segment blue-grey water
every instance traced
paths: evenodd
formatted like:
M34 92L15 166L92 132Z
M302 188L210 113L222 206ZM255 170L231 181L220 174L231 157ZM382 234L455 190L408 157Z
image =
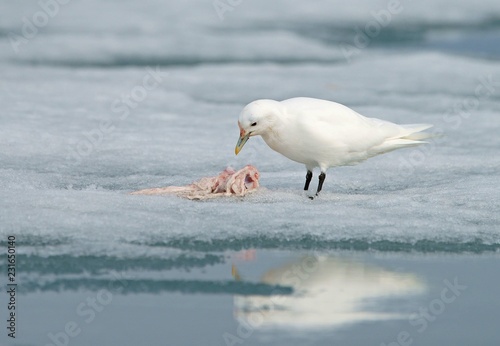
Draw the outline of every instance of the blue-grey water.
M301 3L289 1L146 1L49 0L0 3L0 240L1 256L0 345L391 345L498 345L500 211L500 3L496 1L322 1ZM364 115L402 123L432 123L437 136L428 145L376 157L361 165L330 170L321 197L311 201L301 192L306 169L272 151L259 138L252 138L236 158L233 151L238 137L237 116L244 105L257 98L284 99L299 95L340 101ZM187 184L201 177L214 175L228 166L239 167L253 163L261 172L261 189L251 196L196 202L169 196L132 196L127 193L142 188ZM9 337L8 252L8 236L16 236L16 338Z

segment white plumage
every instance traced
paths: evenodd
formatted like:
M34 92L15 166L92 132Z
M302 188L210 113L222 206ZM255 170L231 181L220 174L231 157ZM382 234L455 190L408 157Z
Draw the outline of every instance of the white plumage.
M321 168L320 182L317 193L321 190L324 174L329 167L357 164L371 157L397 149L414 146L424 143L423 139L430 138L431 134L420 132L433 126L426 124L398 125L387 121L374 118L368 118L341 104L325 100L310 98L301 97L284 100L280 102L272 100L257 100L247 105L242 111L239 117L240 137L235 152L239 152L250 136L261 135L269 147L294 161L305 164L309 173L316 167ZM308 189L310 178L306 176L306 190Z

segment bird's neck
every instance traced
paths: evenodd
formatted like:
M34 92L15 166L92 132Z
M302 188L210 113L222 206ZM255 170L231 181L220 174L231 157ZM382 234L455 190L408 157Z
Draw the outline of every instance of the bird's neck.
M285 144L287 138L283 138L286 133L285 127L286 128L289 122L289 120L283 112L277 112L273 118L272 122L269 128L266 132L262 134L262 137L268 146L274 150L279 151L281 147Z

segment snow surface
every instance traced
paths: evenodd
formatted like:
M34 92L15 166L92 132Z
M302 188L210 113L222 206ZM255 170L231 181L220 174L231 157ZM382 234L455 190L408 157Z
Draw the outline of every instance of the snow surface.
M242 2L220 20L210 1L165 2L109 1L70 1L50 22L15 53L9 41L9 33L21 34L23 15L29 18L40 9L37 1L0 2L0 102L2 109L0 116L0 235L15 234L25 242L20 252L45 256L82 254L128 256L164 256L166 247L175 255L179 249L222 250L256 246L269 248L310 247L432 251L474 251L497 250L500 246L500 155L500 65L499 61L500 1L462 1L458 7L452 0L402 2L403 11L364 49L347 61L340 44L353 44L355 29L374 19L370 13L388 8L386 1L292 3L284 0ZM320 97L343 103L364 115L401 123L432 123L436 132L445 134L428 145L383 155L357 166L329 170L321 197L312 202L303 196L305 168L270 150L260 138L252 138L237 158L233 151L238 137L237 116L244 105L257 98L283 99L296 96ZM130 196L129 191L145 188L187 184L202 177L214 175L229 165L238 168L250 163L260 169L262 190L252 196L197 203L174 197ZM143 84L144 77L158 66L162 81L126 116L114 110L114 104ZM475 93L483 78L494 80L490 94L476 98ZM104 120L109 133L95 135ZM94 133L95 144L88 142L87 133ZM79 149L86 155L74 156Z

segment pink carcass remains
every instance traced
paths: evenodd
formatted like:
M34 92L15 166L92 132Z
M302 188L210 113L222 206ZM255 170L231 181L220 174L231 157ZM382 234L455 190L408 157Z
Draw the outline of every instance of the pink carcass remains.
M174 186L141 190L130 193L137 195L153 195L176 194L177 196L195 200L200 200L223 196L243 196L256 190L259 186L259 172L254 166L248 165L237 171L229 167L227 168L217 176L213 177L206 177L189 185L180 187Z

